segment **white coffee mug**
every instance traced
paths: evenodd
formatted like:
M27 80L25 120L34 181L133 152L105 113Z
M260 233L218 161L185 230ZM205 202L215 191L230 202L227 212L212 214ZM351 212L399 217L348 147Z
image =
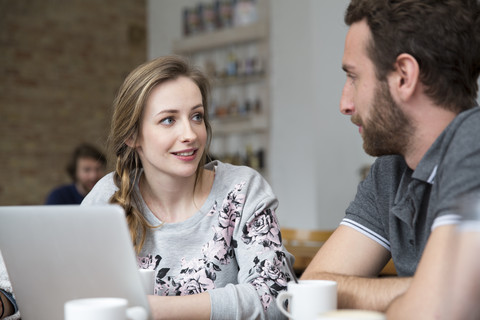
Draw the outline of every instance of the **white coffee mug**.
M134 307L128 308L128 301L122 298L106 297L102 297L100 298L91 298L71 300L66 302L64 306L64 312L65 320L83 320L87 319L92 320L147 320L148 316L147 311L142 307Z
M301 280L297 283L293 282L289 282L287 286L287 290L280 293L277 297L276 302L278 307L282 313L291 319L298 320L315 320L319 314L332 310L336 310L337 306L337 284L335 281L325 280ZM288 298L289 302L288 307L289 311L285 309L285 302Z
M147 295L152 295L154 294L155 274L155 270L149 269L139 269L139 271L145 291Z

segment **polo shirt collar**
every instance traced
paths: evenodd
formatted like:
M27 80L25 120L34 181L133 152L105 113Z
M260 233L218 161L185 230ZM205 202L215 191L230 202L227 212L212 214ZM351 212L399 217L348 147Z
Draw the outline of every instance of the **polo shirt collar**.
M457 115L438 137L421 160L414 172L408 166L402 177L395 199L395 205L391 208L392 213L411 227L415 225L419 215L422 211L422 202L426 192L430 192L428 186L434 184L438 166L450 142L452 136L455 132L457 128L470 113L478 112L478 108L472 108Z

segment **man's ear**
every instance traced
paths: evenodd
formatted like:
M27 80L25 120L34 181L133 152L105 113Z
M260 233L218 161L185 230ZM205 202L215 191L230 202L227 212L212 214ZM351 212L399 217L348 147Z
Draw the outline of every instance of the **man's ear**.
M394 95L401 101L406 101L410 99L418 88L419 80L419 66L417 61L411 54L401 53L397 58L394 65L395 69L389 76L390 87Z

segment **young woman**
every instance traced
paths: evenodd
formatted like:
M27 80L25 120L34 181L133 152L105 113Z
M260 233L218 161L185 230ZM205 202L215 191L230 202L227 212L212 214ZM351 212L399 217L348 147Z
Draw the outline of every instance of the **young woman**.
M275 211L278 203L268 183L255 171L247 167L235 166L216 161L205 164L211 137L211 129L208 119L208 105L209 85L204 75L180 57L170 56L156 59L139 66L126 78L115 100L110 136L110 143L116 156L116 170L99 181L81 205L113 203L121 205L125 210L132 238L137 254L139 267L154 269L156 274L155 295L148 297L155 318L210 319L262 319L283 318L273 302L279 291L286 289L287 282L293 278L289 266L293 258L283 247Z

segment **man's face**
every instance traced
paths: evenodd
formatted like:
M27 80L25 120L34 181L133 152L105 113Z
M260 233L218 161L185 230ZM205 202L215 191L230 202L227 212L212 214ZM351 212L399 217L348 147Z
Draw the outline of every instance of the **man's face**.
M366 153L372 156L379 156L393 154L405 154L405 148L407 147L409 138L412 132L410 123L408 119L401 109L392 98L387 81L379 81L376 88L369 118L363 121L358 114L352 115L351 120L353 123L358 124L363 127L363 132L362 136L364 142L363 147Z
M367 48L371 35L367 24L364 20L353 24L347 34L342 66L346 73L347 79L343 89L340 105L340 110L343 114L351 116L351 121L358 126L364 142L363 146L366 153L373 156L378 156L390 154L403 154L408 143L412 130L411 124L399 105L397 105L391 95L387 80L379 81L376 76L374 64L370 59L367 52Z
M103 164L95 159L87 157L82 157L77 160L76 177L76 184L80 186L84 192L88 193L93 187L99 179L103 176L105 172L105 168Z

